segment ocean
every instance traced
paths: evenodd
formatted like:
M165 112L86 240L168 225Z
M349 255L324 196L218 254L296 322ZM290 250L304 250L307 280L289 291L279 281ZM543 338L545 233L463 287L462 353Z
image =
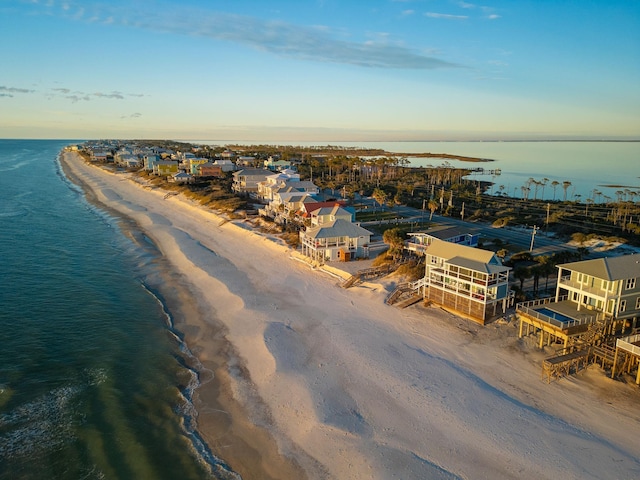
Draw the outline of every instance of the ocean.
M2 246L0 289L0 479L172 479L237 478L222 461L213 456L196 432L192 393L198 385L198 363L181 340L161 295L169 269L150 241L131 222L89 202L82 190L63 175L58 159L59 151L73 141L49 140L0 140L0 242Z

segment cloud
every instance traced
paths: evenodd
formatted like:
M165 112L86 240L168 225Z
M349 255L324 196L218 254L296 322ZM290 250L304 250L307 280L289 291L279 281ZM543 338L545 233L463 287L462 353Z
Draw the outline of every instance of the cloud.
M404 16L409 16L415 14L415 10L409 9L401 12L401 15Z
M169 7L141 10L138 3L125 6L89 4L70 1L66 1L67 9L59 8L54 0L46 4L34 4L41 9L46 9L46 13L63 16L70 19L149 30L180 35L189 35L234 43L275 55L302 60L342 64L364 67L387 69L418 69L457 68L461 66L441 59L427 56L406 47L381 43L360 43L341 39L340 35L325 28L301 26L283 22L266 20L254 17L202 10L190 9L180 5L173 10Z
M456 15L439 13L431 12L427 12L423 15L430 18L442 19L455 20L465 20L469 18L468 16L464 15Z
M115 92L107 93L103 93L97 92L92 94L93 96L101 98L113 99L117 99L120 100L124 99L124 95L122 93L114 91Z
M16 93L34 93L34 90L19 88L14 87L0 86L0 92L6 95L3 96L14 96L11 94Z
M501 18L501 16L496 14L491 14L486 17L487 18L490 20L493 20Z
M128 115L124 115L119 118L123 119L134 118L138 118L142 117L142 114L138 112Z
M62 87L60 88L52 88L51 91L55 92L54 96L58 95L73 102L84 101L90 101L95 98L102 99L107 99L124 100L126 96L133 97L143 97L146 95L139 93L125 93L117 91L113 91L109 93L98 92L90 93L79 91L72 91L71 89Z

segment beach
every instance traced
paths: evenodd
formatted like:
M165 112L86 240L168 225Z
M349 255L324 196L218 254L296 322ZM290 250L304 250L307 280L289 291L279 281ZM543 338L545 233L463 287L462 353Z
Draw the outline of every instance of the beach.
M177 195L165 197L166 192L137 183L129 173L115 174L85 163L77 153L64 152L61 161L68 176L83 186L94 200L135 221L169 261L182 288L167 296L177 328L200 363L201 383L193 399L198 411L198 430L212 451L245 479L385 479L389 478L420 479L606 478L629 479L640 477L640 388L610 379L596 365L577 375L547 384L540 376L541 361L550 353L536 350L533 339L518 339L515 322L503 321L483 327L433 307L418 305L403 310L385 304L385 282L369 283L343 290L338 278L300 261L291 249L251 230L241 221L230 221Z

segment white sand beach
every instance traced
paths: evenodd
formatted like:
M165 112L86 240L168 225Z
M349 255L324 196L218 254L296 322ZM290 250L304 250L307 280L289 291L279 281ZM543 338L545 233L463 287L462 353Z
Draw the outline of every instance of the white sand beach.
M483 327L435 308L416 305L403 310L383 303L387 292L381 284L370 283L342 290L337 279L293 258L291 250L174 195L164 199L164 192L145 188L129 180L128 174L113 174L84 163L76 153L63 153L63 164L84 184L92 190L97 200L135 220L154 242L186 282L191 296L183 302L193 308L181 317L178 327L185 333L187 344L216 379L198 390L199 430L213 451L246 479L351 479L640 479L640 387L609 379L599 367L593 366L573 377L548 383L541 379L541 360L551 353L536 350L533 339L518 340L516 325L499 322Z

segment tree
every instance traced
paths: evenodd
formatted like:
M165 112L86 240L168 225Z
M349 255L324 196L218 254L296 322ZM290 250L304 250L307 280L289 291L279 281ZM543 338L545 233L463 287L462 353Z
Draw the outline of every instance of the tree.
M560 186L560 182L553 180L551 183L551 185L553 189L553 198L554 202L556 198L556 190L558 186L559 184Z
M404 238L399 228L395 227L397 228L388 229L383 232L383 240L385 244L389 245L389 252L395 260L402 255L404 247Z
M382 190L383 189L375 188L373 192L372 196L377 203L382 207L386 204L388 197L387 193Z
M517 266L513 271L514 278L515 278L520 281L520 290L523 291L524 289L523 284L524 286L524 281L532 276L531 272L529 268L525 266Z
M562 187L564 191L564 195L563 200L566 201L567 197L567 192L568 188L573 184L569 181L563 181L562 183Z
M439 205L437 201L433 199L428 201L428 209L430 210L430 214L429 221L431 221L434 213L439 207Z

